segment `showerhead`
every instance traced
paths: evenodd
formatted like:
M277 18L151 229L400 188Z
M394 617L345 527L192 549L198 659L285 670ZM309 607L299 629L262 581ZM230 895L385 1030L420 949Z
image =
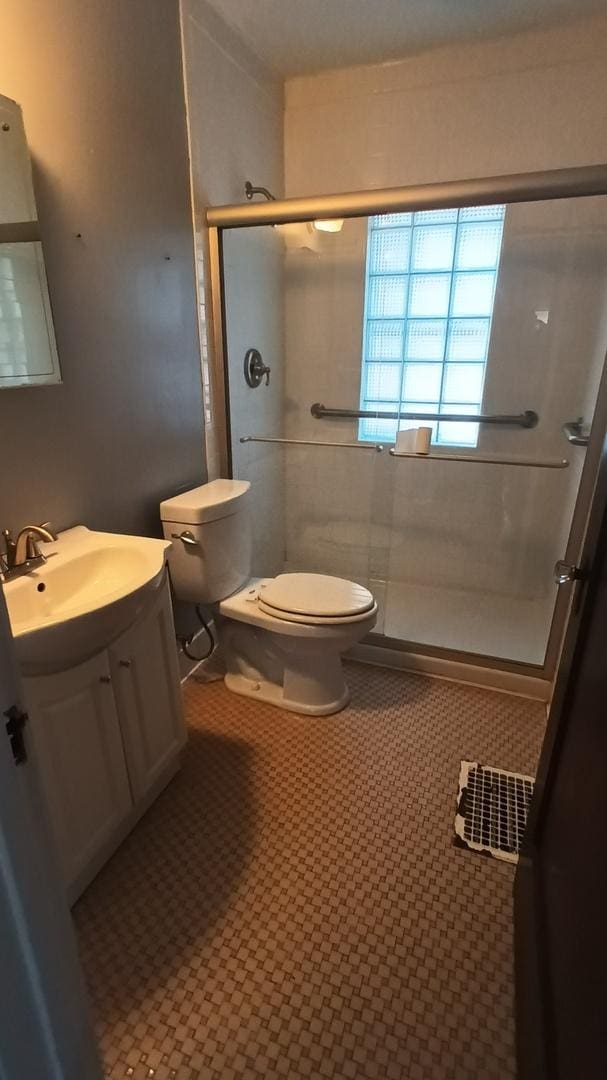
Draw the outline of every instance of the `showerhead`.
M253 186L251 182L247 180L245 183L245 195L247 200L251 201L255 195L262 195L267 201L276 201L275 196L266 188L262 186Z

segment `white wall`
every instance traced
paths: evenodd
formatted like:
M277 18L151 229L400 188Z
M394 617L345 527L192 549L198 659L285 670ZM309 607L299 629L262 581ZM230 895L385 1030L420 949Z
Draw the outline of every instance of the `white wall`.
M605 64L606 15L562 28L533 32L489 42L438 48L405 60L296 78L287 82L285 102L285 189L288 196L417 183L604 162L607 158L607 68Z
M596 234L596 224L605 225L605 206L578 212L572 203L558 208L517 208L509 214L485 399L487 411L513 411L535 407L544 417L535 432L483 431L483 450L541 457L569 455L576 464L567 474L432 464L404 474L407 462L371 463L362 452L301 451L287 476L288 564L317 562L316 567L370 578L380 589L381 578L545 599L545 625L552 605L551 564L564 547L579 471L580 453L563 441L559 423L581 413L594 391L606 343L602 318L605 295L604 239ZM490 43L437 49L404 61L293 79L286 86L285 176L287 196L444 180L607 161L607 69L604 63L607 17L562 29L530 33ZM358 399L364 265L364 230L349 221L339 236L327 238L316 263L286 268L288 431L294 436L355 439L356 424L317 422L308 417L312 400L354 408ZM545 307L551 309L549 328L537 327L533 311ZM325 455L322 465L309 455Z
M245 180L267 187L279 197L283 191L283 92L281 86L204 0L182 0L182 29L195 222L198 242L207 453L209 478L220 475L223 408L220 374L208 354L207 339L211 334L204 213L207 206L244 201ZM253 571L259 575L277 572L284 556L283 470L281 452L253 444L245 451L237 441L241 434L277 432L283 420L283 363L281 278L283 256L274 236L264 230L240 230L227 235L225 243L230 272L226 272L226 327L230 368L230 419L234 444L233 475L252 482L254 489L253 510L255 539ZM258 347L272 368L270 388L251 389L243 382L243 354L249 346Z

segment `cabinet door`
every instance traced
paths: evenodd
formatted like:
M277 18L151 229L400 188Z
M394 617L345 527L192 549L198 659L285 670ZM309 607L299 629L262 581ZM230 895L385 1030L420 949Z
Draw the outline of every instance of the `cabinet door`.
M128 631L110 651L114 683L133 794L137 802L149 792L184 744L186 734L170 594L167 580L149 612Z
M110 842L132 807L132 799L112 685L108 655L104 653L69 671L25 680L25 693L30 716L30 735L42 779L66 883L68 888Z

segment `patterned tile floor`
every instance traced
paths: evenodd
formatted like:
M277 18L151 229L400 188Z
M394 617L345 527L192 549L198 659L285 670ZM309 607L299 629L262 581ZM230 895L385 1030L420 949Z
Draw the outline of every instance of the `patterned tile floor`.
M351 705L336 717L302 718L230 694L221 683L185 685L190 738L182 770L78 902L74 914L108 1077L163 1080L272 1080L276 1078L392 1078L396 1080L502 1080L513 1077L511 866L456 849L451 843L460 759L479 760L515 771L534 772L544 724L543 706L520 698L350 663Z

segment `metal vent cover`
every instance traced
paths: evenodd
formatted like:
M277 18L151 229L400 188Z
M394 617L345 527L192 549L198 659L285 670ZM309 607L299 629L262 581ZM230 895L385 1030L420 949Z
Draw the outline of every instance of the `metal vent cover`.
M512 863L517 863L521 844L525 829L535 781L534 777L515 773L469 761L461 761L459 787L455 825L455 844Z

